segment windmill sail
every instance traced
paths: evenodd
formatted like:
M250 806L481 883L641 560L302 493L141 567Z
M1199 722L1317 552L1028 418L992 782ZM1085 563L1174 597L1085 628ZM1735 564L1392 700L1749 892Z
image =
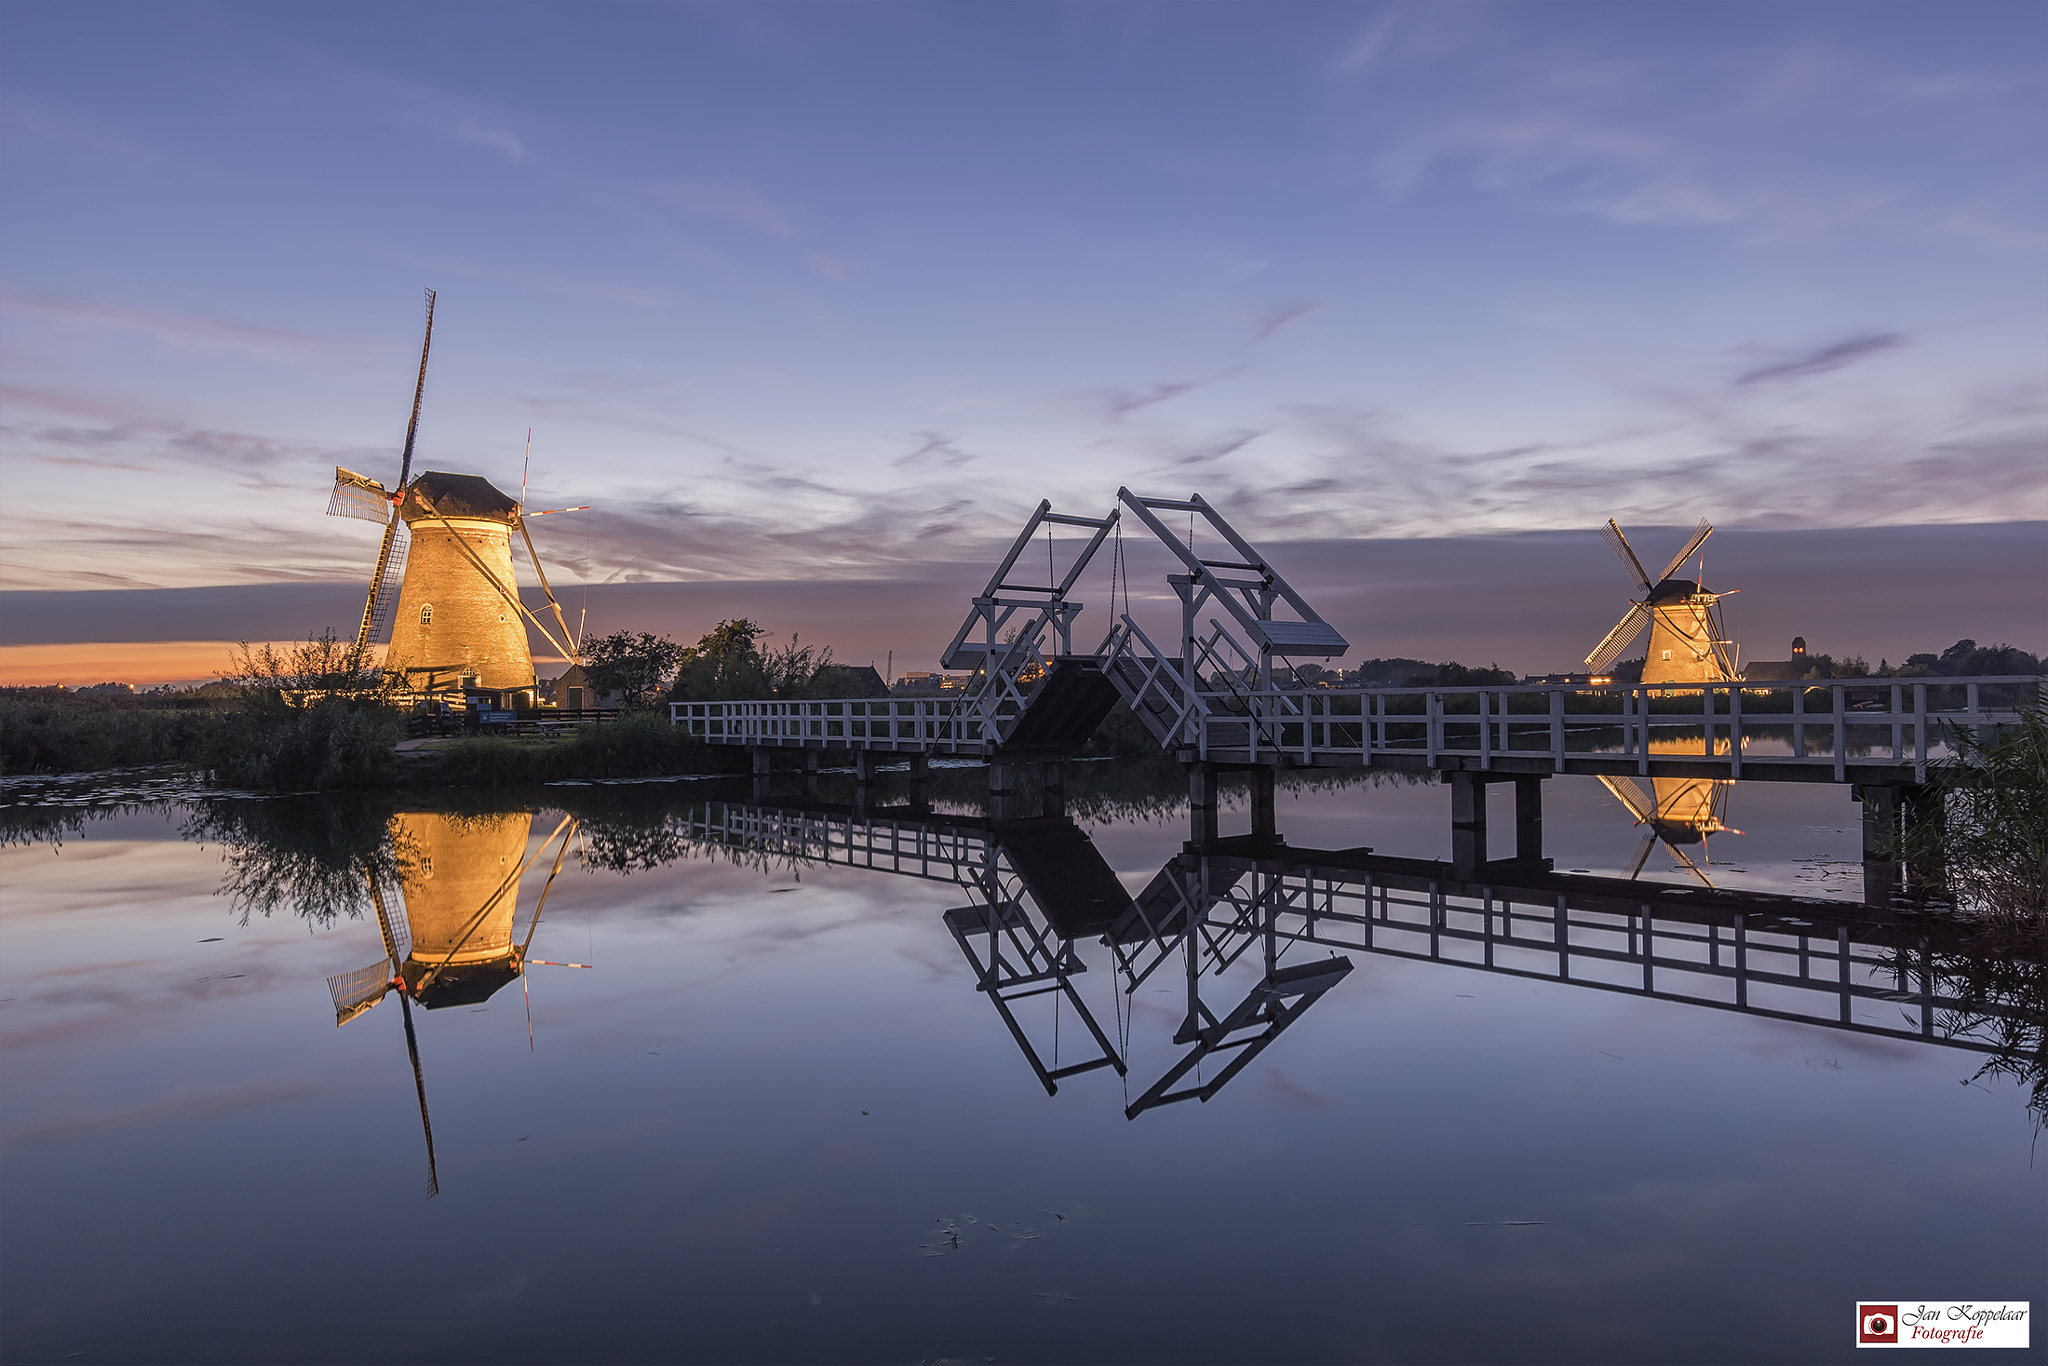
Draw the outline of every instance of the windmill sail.
M1624 776L1600 775L1600 781L1631 813L1638 823L1647 823L1655 817L1656 807L1654 800L1634 779Z
M1653 585L1614 519L1609 519L1601 534L1624 566L1646 591L1651 590Z
M1658 583L1672 577L1712 533L1713 529L1707 519L1702 518L1694 532L1684 546L1665 567L1658 577Z
M376 1004L390 988L394 970L392 963L386 959L349 973L329 977L327 981L336 1011L336 1026L344 1025Z
M1628 611L1586 658L1587 668L1595 673L1604 671L1631 646L1651 619L1651 610L1646 603L1632 603Z
M384 524L390 519L392 505L390 493L374 480L338 466L335 472L335 482L326 515L354 518Z
M394 516L377 574L366 603L367 629L364 644L385 644L389 642L393 617L403 580L404 570L410 544L410 530L403 520Z

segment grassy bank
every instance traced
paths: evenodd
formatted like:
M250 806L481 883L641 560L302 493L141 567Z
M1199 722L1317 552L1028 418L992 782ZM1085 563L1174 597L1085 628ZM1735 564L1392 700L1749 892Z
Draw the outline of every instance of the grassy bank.
M571 735L555 739L477 737L454 741L439 751L438 761L429 770L433 782L491 787L506 787L570 779L582 780L741 772L747 767L747 752L735 747L704 745L670 722L665 711L625 712L615 720L580 727Z
M373 701L335 697L309 706L290 706L276 696L258 693L202 698L68 693L58 689L0 689L0 774L78 773L156 764L179 764L203 771L214 784L260 791L306 791L395 783L400 767L392 748L405 734L402 715Z

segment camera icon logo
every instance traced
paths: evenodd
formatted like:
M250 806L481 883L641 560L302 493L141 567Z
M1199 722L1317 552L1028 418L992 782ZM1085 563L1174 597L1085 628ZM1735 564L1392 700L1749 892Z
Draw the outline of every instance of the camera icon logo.
M1898 1308L1896 1304L1880 1304L1858 1303L1858 1342L1862 1344L1896 1344L1898 1340Z

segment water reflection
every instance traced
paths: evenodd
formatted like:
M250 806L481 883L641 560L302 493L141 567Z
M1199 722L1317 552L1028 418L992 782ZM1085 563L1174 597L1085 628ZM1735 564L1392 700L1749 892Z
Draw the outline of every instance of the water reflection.
M371 965L327 979L338 1026L348 1025L390 995L397 995L426 1145L430 1197L439 1190L425 1081L411 1009L415 1001L426 1010L481 1005L516 978L525 986L528 952L550 891L561 871L578 822L567 815L529 856L527 851L533 811L462 816L441 812L401 812L389 817L387 842L401 898L402 917L391 915L378 859L362 859L363 876L385 954ZM524 875L552 846L555 856L521 940L513 939L519 889ZM531 1047L530 999L526 1016Z
M1628 868L1628 878L1639 877L1655 845L1661 842L1676 864L1687 870L1702 886L1715 886L1706 869L1710 862L1707 840L1713 834L1732 830L1724 821L1732 781L1723 779L1663 777L1650 777L1651 791L1646 792L1639 780L1626 776L1599 775L1599 782L1629 811L1643 831L1641 840ZM1685 851L1688 846L1697 846L1697 861Z
M2048 1001L2039 951L1985 943L1965 925L1886 909L1715 888L1700 857L1694 887L1523 869L1461 879L1446 862L1241 837L1181 849L1145 878L1120 878L1083 823L1063 816L994 820L969 807L693 800L684 792L614 787L551 789L552 806L451 793L444 809L395 811L371 798L315 803L216 802L184 808L186 836L220 844L229 864L222 888L246 914L295 913L319 922L360 915L371 962L328 982L337 1022L348 1025L394 994L428 1150L430 1190L437 1186L415 1004L427 1011L486 1003L541 961L527 956L552 889L572 858L583 870L621 873L711 858L768 871L833 867L948 884L959 892L931 929L949 937L1015 1050L1008 1065L1052 1095L1087 1073L1117 1078L1127 1119L1221 1095L1257 1057L1279 1058L1316 1028L1313 1005L1355 986L1372 958L1400 958L1968 1052L2025 1087L2036 1120L2048 1113L2043 1023ZM1628 803L1647 836L1684 849L1725 828L1726 784L1674 780ZM1071 807L1167 816L1179 775L1154 783L1103 772L1098 793L1074 792ZM75 812L14 820L6 829L16 839L57 839L87 818ZM1150 1009L1163 986L1174 992L1170 1016Z

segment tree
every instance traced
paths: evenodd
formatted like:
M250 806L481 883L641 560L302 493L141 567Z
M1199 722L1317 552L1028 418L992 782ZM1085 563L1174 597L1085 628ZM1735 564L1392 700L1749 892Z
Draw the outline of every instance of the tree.
M681 645L664 635L622 630L585 643L582 653L585 678L589 687L598 694L615 693L623 697L629 707L646 706L665 690L687 652Z
M670 697L678 701L712 701L762 699L770 696L770 687L758 642L766 630L748 618L722 620L693 646L682 651Z
M784 647L763 645L768 636L765 628L748 618L722 620L693 646L682 652L670 697L677 701L707 701L789 699L810 696L817 676L832 664L830 647L803 646L795 633Z

